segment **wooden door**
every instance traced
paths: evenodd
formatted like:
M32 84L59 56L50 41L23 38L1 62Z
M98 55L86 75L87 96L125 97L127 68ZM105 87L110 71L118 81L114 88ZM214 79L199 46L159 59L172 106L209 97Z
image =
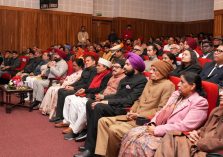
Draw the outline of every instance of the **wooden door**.
M112 29L112 21L108 20L93 20L92 25L93 29L92 30L93 34L92 32L92 38L93 42L99 42L107 40L108 36Z

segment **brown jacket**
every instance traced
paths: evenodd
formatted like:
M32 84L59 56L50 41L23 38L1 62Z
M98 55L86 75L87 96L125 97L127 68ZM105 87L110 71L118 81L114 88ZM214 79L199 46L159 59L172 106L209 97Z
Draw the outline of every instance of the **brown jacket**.
M201 133L200 134L201 138L198 142L197 145L199 149L200 150L206 152L215 152L222 151L223 153L223 106L222 106L214 109L208 119L204 126L200 129Z
M142 94L137 101L135 101L131 109L132 112L138 113L140 117L149 117L154 116L156 112L160 110L167 102L169 98L175 89L175 87L171 81L167 79L163 79L155 82L150 80L149 80L146 85L144 89ZM125 120L126 119L126 115L121 115L123 116L117 116L117 120Z

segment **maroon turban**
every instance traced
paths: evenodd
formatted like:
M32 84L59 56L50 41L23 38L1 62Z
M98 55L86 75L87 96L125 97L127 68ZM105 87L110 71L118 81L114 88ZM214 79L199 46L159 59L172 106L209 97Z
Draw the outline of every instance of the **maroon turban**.
M127 54L127 58L134 69L138 70L139 72L143 72L145 69L145 65L143 59L138 55L132 52L130 52Z
M59 55L62 59L65 59L67 56L65 52L61 50L57 49L55 49L55 53Z
M197 48L197 43L195 39L191 37L188 37L186 40L187 43L192 50L193 50Z

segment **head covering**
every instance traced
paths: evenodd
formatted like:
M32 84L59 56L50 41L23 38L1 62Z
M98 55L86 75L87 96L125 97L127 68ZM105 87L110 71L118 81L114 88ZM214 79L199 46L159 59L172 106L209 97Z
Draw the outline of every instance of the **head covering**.
M196 49L197 45L197 43L195 39L191 37L188 37L186 40L187 43L192 50Z
M90 56L94 58L96 62L98 61L99 57L99 56L96 52L90 51L92 52L84 52L84 57L87 58L85 57Z
M174 69L172 65L169 63L165 61L159 60L155 61L150 65L153 66L160 72L160 74L166 78L173 69Z
M116 58L114 60L114 64L118 64L122 67L120 68L123 68L125 64L125 60L124 59L120 59Z
M114 52L119 50L123 48L124 47L123 43L120 44L115 46L109 49L112 51L114 51Z
M62 59L65 59L67 56L65 52L58 49L55 49L55 53L59 55Z
M222 40L222 37L220 36L216 36L212 39Z
M130 52L127 54L127 58L134 69L138 70L139 72L143 72L145 69L145 64L142 58L138 55L132 52Z
M99 58L98 63L102 64L107 67L110 68L111 68L112 64L111 62L103 58Z

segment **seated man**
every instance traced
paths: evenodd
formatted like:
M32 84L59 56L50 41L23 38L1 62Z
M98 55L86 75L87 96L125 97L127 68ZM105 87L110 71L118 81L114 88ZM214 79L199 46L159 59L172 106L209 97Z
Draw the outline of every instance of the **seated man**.
M203 80L215 83L221 86L222 88L223 84L223 45L220 45L214 53L214 58L213 62L206 63L200 75L202 79Z
M2 74L7 73L11 74L13 76L17 73L16 68L17 68L19 67L21 63L19 57L18 57L19 55L17 51L12 51L12 57L9 62L9 64L7 63L9 65L3 65L5 66L1 68L0 72L0 76L1 78Z
M54 61L49 62L47 66L48 66L47 72L48 74L47 79L45 79L35 80L33 84L33 94L34 102L32 103L32 107L38 106L41 101L43 100L44 94L44 88L49 86L50 81L49 80L50 78L54 78L61 77L65 76L68 69L68 66L66 62L63 58L67 57L66 56L66 55L62 53L58 53L61 51L58 51L58 52L54 54Z
M189 134L185 136L180 134L172 133L167 134L164 138L160 146L157 150L155 154L155 157L168 157L172 156L177 157L206 157L207 153L213 153L213 156L211 154L210 157L217 157L223 156L223 133L222 135L223 129L222 121L223 115L223 89L220 94L221 98L220 99L220 106L215 108L211 113L209 117L204 126L197 131L196 130L189 132Z
M124 68L126 76L126 77L121 80L117 91L116 94L114 94L108 95L104 97L104 100L97 102L92 101L92 100L87 102L86 110L87 114L87 138L85 144L85 151L80 154L75 155L75 157L88 157L92 155L93 155L95 149L97 134L97 127L98 121L101 117L121 115L126 114L126 108L131 107L135 100L137 100L142 93L143 90L146 84L147 80L141 73L145 70L145 66L144 62L141 57L136 54L129 52L125 64Z
M167 101L175 89L175 87L172 82L168 79L168 75L173 69L172 65L167 62L158 60L153 62L151 66L150 72L151 74L150 79L147 83L140 98L134 103L130 111L125 115L118 116L114 117L104 117L99 120L98 125L98 133L96 146L95 153L102 156L114 157L119 155L118 154L122 137L132 128L137 127L136 120L137 117L144 117L146 118L151 117L167 103Z
M90 99L87 97L78 97L71 95L73 96L70 96L66 97L64 107L63 113L64 117L64 121L63 121L62 125L67 124L69 124L69 128L63 131L63 133L67 133L69 134L65 135L65 139L73 139L79 132L83 130L86 124L86 102ZM112 76L109 80L105 89L102 94L100 94L96 95L96 100L98 101L105 96L109 94L115 94L117 90L120 80L124 78L125 77L123 68L125 61L123 60L116 60L115 64L113 65ZM94 92L91 88L87 89L88 93L90 92L91 94L95 93L96 94L100 92L96 91ZM100 70L98 66L96 71ZM60 124L56 125L60 127ZM100 60L99 58L99 62L100 64Z
M95 54L90 54L90 53L85 56L85 68L82 73L81 76L80 80L77 81L73 84L64 88L59 89L58 92L58 97L56 111L56 116L51 119L50 118L50 122L57 122L63 120L63 111L64 103L66 96L75 94L77 90L81 89L82 88L86 89L88 88L90 84L97 72L96 71L95 65L96 63L96 58Z

